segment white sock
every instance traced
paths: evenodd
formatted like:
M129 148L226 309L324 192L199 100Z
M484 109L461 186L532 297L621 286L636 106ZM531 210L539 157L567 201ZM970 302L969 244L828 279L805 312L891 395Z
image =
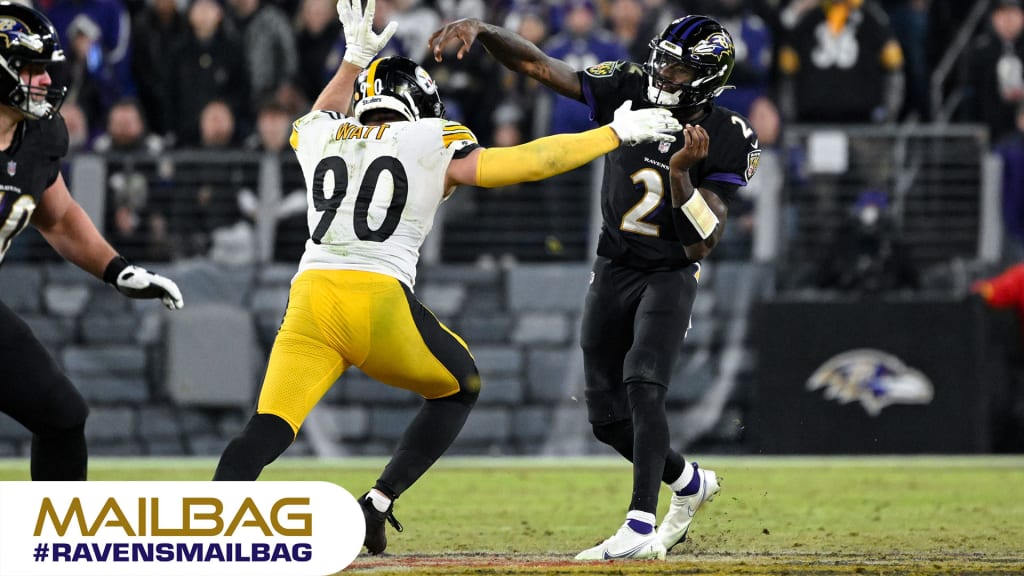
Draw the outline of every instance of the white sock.
M630 520L637 520L645 523L653 527L656 522L656 517L654 514L645 512L638 510L629 510L626 517L627 522Z
M695 470L690 462L685 462L681 476L669 484L669 485L673 492L678 492L687 487L692 480L695 473Z
M369 492L368 497L371 501L376 509L380 512L386 512L393 501L377 489L373 489Z

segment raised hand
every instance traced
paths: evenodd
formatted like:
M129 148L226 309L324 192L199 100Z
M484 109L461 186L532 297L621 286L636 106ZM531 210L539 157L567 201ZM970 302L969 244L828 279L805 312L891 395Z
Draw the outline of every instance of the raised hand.
M468 18L452 22L435 31L428 40L428 45L436 62L443 61L443 52L451 43L462 43L456 55L457 59L461 60L469 50L476 39L482 25L478 19Z
M338 0L337 7L340 22L342 23L346 42L346 49L343 59L361 68L368 66L393 35L397 28L397 22L390 22L380 34L375 33L372 28L375 11L375 0L368 0L364 11L361 4L361 0Z
M613 121L607 125L616 132L623 146L632 146L648 142L674 142L675 138L672 134L682 129L681 124L674 118L669 110L662 108L651 108L632 110L632 100L627 100L615 111Z
M669 162L670 169L677 170L688 170L699 162L707 157L710 137L703 126L687 124L683 129L684 147L672 155Z

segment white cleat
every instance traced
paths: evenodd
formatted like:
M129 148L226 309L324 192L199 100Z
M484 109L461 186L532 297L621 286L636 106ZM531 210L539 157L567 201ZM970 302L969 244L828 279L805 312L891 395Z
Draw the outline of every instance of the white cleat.
M645 535L634 531L625 523L616 534L594 547L583 551L576 556L575 560L653 559L662 560L666 557L666 550L655 531Z
M700 469L696 462L692 462L694 472L700 477L700 488L694 495L684 496L673 494L669 509L662 522L657 529L657 533L663 546L667 550L686 540L687 533L694 516L703 503L713 500L720 491L720 487L716 473L710 470Z

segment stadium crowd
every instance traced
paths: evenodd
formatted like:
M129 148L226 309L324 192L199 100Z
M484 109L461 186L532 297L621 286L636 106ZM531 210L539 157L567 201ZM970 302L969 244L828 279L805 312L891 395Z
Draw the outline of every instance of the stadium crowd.
M1024 11L1020 0L979 0L989 14L978 22L942 92L957 104L950 115L931 107L930 80L976 3L918 0L380 0L376 14L377 26L398 20L399 30L382 55L404 55L422 63L443 89L449 117L473 126L482 145L510 146L547 134L578 131L595 126L583 104L555 95L530 79L505 70L478 45L463 59L447 58L438 64L427 53L427 36L443 24L466 16L505 25L578 69L607 60L645 61L650 39L670 20L691 12L715 16L732 32L737 48L736 67L719 104L749 117L766 153L762 172L786 171L769 160L786 124L876 124L948 120L987 124L993 148L1015 160L1020 138L1014 119L1024 96ZM287 144L291 121L305 111L338 66L346 45L331 0L37 0L36 6L53 20L69 58L61 79L70 92L62 110L70 132L72 151L158 156L166 150L241 150L290 154ZM107 233L132 246L136 257L154 261L209 254L214 232L255 220L251 191L232 185L227 191L200 185L186 200L160 201L158 192L140 200L138 176L131 169L110 184ZM574 250L556 231L571 228L571 204L588 193L528 196L529 191L515 189L477 201L474 231L498 228L478 225L491 217L506 220L525 197L539 199L552 232L539 242L549 256L585 256L585 246ZM750 258L755 199L762 186L781 185L785 173L762 177L729 212L734 225L717 258ZM291 217L292 229L279 226L279 238L300 236L305 223ZM547 185L567 188L582 176L572 173ZM1011 237L1024 237L1014 216L1007 221ZM277 246L275 252L285 261L297 248ZM203 214L203 224L174 214Z

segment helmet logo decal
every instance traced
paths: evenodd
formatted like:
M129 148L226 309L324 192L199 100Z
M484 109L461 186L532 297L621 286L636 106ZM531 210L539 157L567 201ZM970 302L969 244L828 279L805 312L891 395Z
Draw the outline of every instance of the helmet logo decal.
M437 90L437 86L430 75L421 67L417 66L415 73L417 83L424 92L429 95L435 94Z
M0 18L0 39L3 40L5 47L10 48L13 44L24 47L35 52L42 52L44 48L44 42L38 35L30 32L24 23L14 18L8 17L4 18Z
M703 39L691 49L691 54L696 55L709 55L713 56L720 61L724 55L733 56L733 46L731 40L724 33L716 32Z

